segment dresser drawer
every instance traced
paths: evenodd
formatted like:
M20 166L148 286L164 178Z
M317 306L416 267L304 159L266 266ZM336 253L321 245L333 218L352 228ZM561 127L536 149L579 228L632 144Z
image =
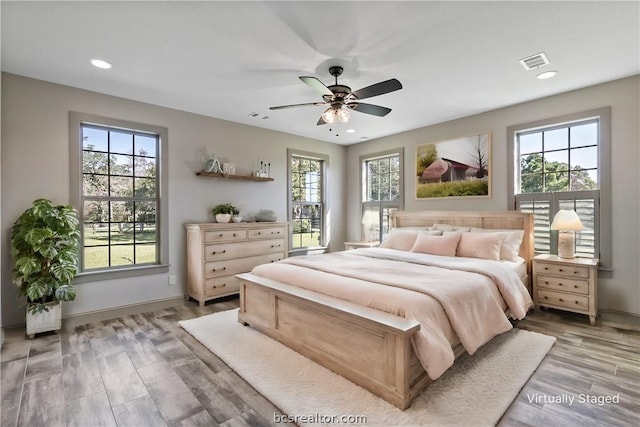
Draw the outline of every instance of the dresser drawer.
M537 291L537 301L539 305L545 305L549 304L554 306L563 307L575 310L581 310L588 311L589 307L589 301L588 297L574 294L569 294L539 289Z
M271 227L267 228L250 229L248 235L249 239L273 238L274 237L285 237L285 231L284 227Z
M212 242L237 241L242 241L247 239L247 230L221 230L217 231L209 231L205 232L205 242L209 243Z
M208 279L205 282L205 297L212 297L217 295L233 293L239 291L240 284L240 280L234 276L228 276L224 277L220 277Z
M205 263L205 277L207 278L227 276L251 271L257 265L278 261L284 258L283 253L276 253L272 254L255 256L238 259L233 259L210 262Z
M261 255L271 253L283 253L285 244L284 239L271 239L267 240L262 240L239 242L232 243L212 244L205 246L205 262L234 258Z
M577 280L570 278L554 277L550 276L538 275L536 285L540 288L544 288L588 295L589 293L589 285L587 281Z
M561 275L567 277L585 278L589 278L589 268L587 267L572 266L566 265L561 265L550 263L540 262L536 262L536 269L537 273L544 274L550 274Z

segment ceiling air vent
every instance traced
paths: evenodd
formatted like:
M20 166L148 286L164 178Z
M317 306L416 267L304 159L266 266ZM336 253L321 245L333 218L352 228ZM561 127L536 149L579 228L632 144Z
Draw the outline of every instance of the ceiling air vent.
M534 55L530 56L519 61L527 71L541 67L550 63L545 53L539 53Z

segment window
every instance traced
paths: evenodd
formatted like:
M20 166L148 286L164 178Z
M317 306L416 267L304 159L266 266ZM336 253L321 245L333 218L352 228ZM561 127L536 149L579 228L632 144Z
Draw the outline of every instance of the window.
M400 149L361 157L362 179L361 183L362 193L361 197L362 205L362 241L382 241L388 232L391 212L403 208L403 169L402 160L404 150Z
M604 268L610 267L610 232L602 232L609 225L602 218L609 218L610 200L609 161L610 109L604 108L545 121L509 127L509 141L513 146L513 182L513 205L517 210L534 213L535 252L540 253L556 253L557 243L557 232L550 230L550 225L556 212L561 209L576 210L585 228L576 234L575 250L578 257L600 258Z
M291 235L290 249L294 251L304 249L326 247L325 232L325 192L324 187L325 169L328 162L328 157L323 155L288 150L289 164L289 175L290 195L289 216Z
M162 147L166 142L166 129L71 113L72 139L72 166L74 173L72 193L76 198L72 202L79 212L82 227L81 236L80 271L85 273L106 272L135 268L161 266L166 252L160 243L166 241L166 226L163 220L166 216L166 203L161 190L166 187L161 177L164 168L161 159Z

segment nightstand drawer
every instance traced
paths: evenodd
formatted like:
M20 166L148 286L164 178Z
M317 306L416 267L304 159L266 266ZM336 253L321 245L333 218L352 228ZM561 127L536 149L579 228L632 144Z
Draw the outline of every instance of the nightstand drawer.
M547 288L553 290L557 290L588 295L589 293L589 285L587 281L579 280L575 280L570 278L554 277L550 276L538 275L536 284L538 288Z
M543 305L550 304L550 305L572 309L588 311L589 307L589 301L588 297L579 295L556 292L538 289L537 292L537 298L538 304Z
M589 278L589 268L587 267L574 266L554 264L553 263L537 262L536 267L537 272L541 274L548 274L561 275L567 277L585 278Z

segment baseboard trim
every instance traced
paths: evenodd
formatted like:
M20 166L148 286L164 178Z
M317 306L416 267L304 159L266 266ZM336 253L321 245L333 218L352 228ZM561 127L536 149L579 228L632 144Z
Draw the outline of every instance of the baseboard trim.
M93 311L63 316L62 322L65 329L70 328L88 323L97 322L149 311L156 311L175 306L184 301L184 296L173 297L140 303L135 303L106 309L102 309Z
M615 327L622 329L640 332L640 316L635 314L609 309L603 309L598 311L598 321L603 325Z

